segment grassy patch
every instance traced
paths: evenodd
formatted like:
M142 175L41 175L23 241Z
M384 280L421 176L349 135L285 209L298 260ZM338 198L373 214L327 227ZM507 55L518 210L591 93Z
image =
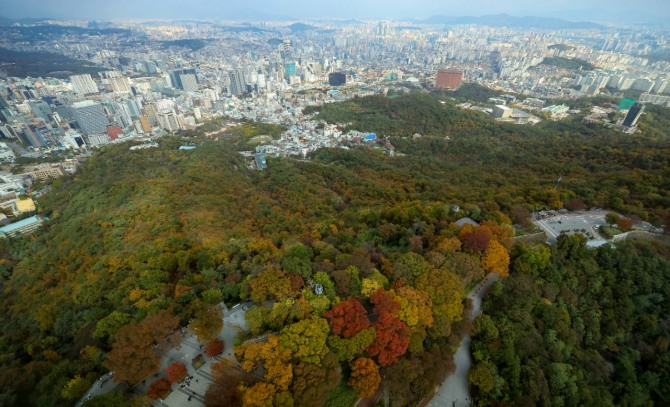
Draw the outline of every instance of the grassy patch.
M326 401L324 404L324 407L350 407L354 404L357 399L357 397L353 389L343 384L341 384L330 392Z
M614 227L606 226L602 226L599 230L600 234L604 237L608 239L610 239L614 236L623 233L620 229Z

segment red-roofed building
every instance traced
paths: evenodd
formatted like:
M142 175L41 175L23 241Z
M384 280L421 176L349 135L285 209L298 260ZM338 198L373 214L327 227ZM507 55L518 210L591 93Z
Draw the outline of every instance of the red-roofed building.
M119 126L108 126L107 129L107 133L112 140L117 140L120 134L123 134L123 128Z

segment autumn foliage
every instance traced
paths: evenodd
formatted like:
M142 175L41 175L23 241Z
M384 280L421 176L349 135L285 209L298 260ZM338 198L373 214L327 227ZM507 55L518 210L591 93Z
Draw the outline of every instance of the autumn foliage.
M387 291L379 289L370 296L370 300L373 305L374 303L374 310L375 314L380 315L384 311L392 315L396 315L400 309L400 305Z
M155 399L164 398L171 390L170 382L165 379L161 379L154 382L149 386L147 394L149 397Z
M273 403L273 399L277 391L276 386L270 383L260 382L247 389L244 393L243 407L272 407Z
M491 244L484 254L482 261L482 267L488 271L497 273L504 277L509 276L509 264L510 260L508 252L501 244L496 241L491 241Z
M473 253L480 253L486 250L490 244L491 238L490 234L483 231L474 231L474 232L467 234L463 237L462 244L463 248L468 252Z
M396 362L406 351L409 344L410 334L408 327L395 316L385 311L381 311L380 315L373 325L376 332L376 336L374 341L367 349L368 354L372 356L376 356L381 366L387 366Z
M616 221L616 225L620 228L625 231L628 231L632 229L633 225L633 221L627 218L620 218Z
M348 338L367 328L370 324L367 316L367 312L360 302L352 298L338 303L329 311L324 314L328 320L330 327L335 334Z
M168 366L166 370L166 376L170 383L175 383L181 381L187 374L187 370L185 365L181 362L175 362Z
M231 366L231 362L226 359L224 359L212 365L212 373L213 379L211 384L207 389L205 396L205 405L208 407L218 407L223 406L238 407L243 405L243 388L252 386L258 381L257 377L247 373L236 367Z
M216 339L206 345L204 350L206 355L210 357L214 357L222 353L224 349L224 343L221 339Z
M381 381L378 367L373 360L366 358L358 358L352 364L352 370L351 377L348 384L354 389L359 397L371 397L376 391Z
M251 372L255 369L260 369L265 372L264 378L267 382L274 383L279 390L287 390L293 378L292 366L289 362L292 356L291 351L283 347L279 342L279 337L271 334L265 342L246 342L239 347L235 349L236 355L242 359L242 368L247 372Z
M323 406L328 393L342 381L341 368L333 354L329 353L324 359L321 367L310 363L300 362L294 368L294 380L291 387L291 392L295 401L296 405L303 407L319 407Z
M136 383L144 379L148 376L158 371L160 361L152 346L162 341L167 337L178 327L179 319L167 311L161 311L155 315L148 317L140 323L132 323L120 329L115 336L115 342L111 351L107 354L106 367L116 372L115 380L122 382Z

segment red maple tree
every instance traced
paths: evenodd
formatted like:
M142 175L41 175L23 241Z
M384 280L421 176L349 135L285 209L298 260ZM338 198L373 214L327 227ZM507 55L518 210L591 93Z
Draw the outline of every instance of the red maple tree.
M396 362L406 351L408 347L410 338L410 333L408 327L401 321L393 315L385 311L381 311L378 319L373 325L376 332L376 337L373 343L367 349L368 354L372 356L377 356L378 362L383 366L388 366Z
M332 309L325 313L325 315L333 332L338 335L348 338L369 327L370 323L367 317L367 313L364 307L356 299L350 298L335 305Z

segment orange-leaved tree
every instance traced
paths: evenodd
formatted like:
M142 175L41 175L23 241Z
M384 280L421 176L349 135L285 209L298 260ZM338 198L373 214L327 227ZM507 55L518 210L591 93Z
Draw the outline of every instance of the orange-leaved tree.
M156 315L148 317L140 323L132 323L125 326L118 331L115 336L115 342L105 361L105 366L116 373L114 379L119 382L137 383L152 374L158 371L160 363L159 357L152 347L161 342L175 330L179 323L179 318L173 315L168 311L160 311Z
M151 384L148 389L147 395L153 399L164 398L171 390L170 383L165 379L159 379Z
M378 367L373 360L366 358L358 358L351 364L352 370L351 376L348 384L354 389L359 397L371 397L376 391L381 381Z
M166 371L166 375L170 383L175 383L181 381L187 374L187 370L185 365L181 362L174 362L167 367Z

